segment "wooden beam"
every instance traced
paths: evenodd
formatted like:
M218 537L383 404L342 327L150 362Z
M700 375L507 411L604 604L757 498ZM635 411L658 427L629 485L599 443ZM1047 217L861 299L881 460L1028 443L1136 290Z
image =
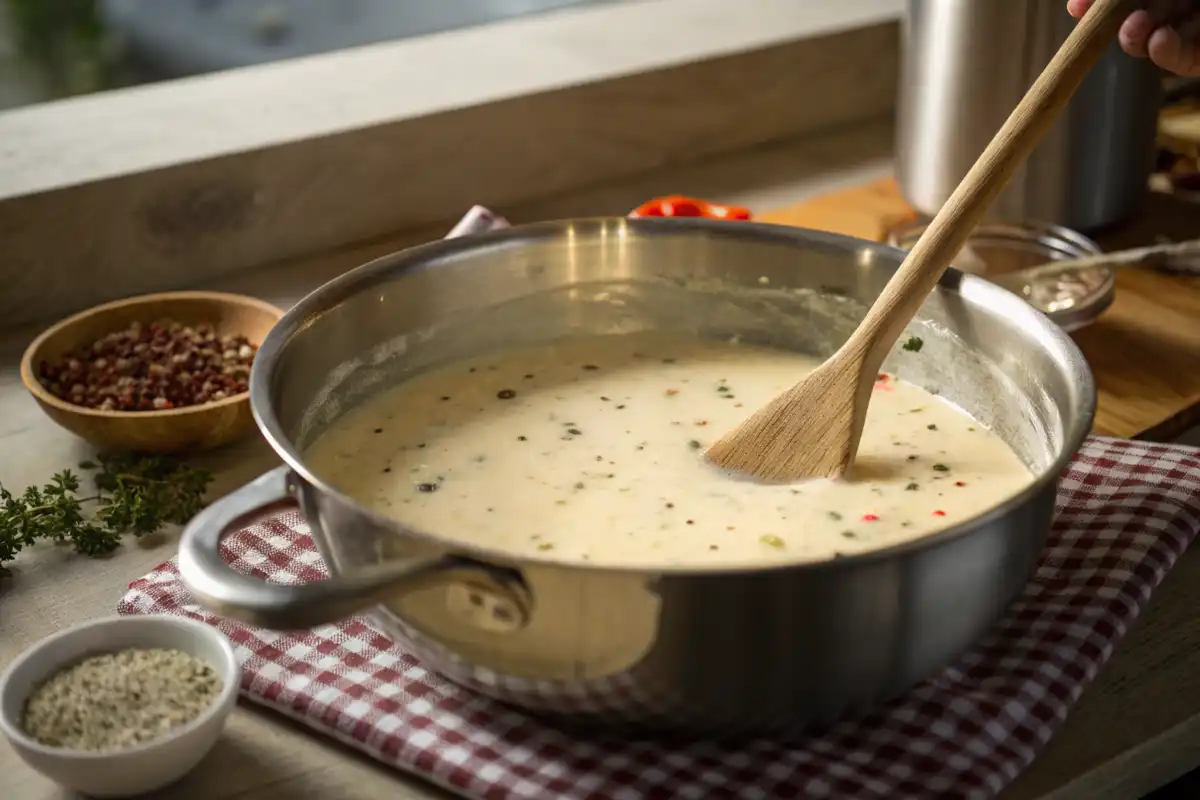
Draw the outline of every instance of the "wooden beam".
M652 170L887 114L893 105L898 39L893 0L847 0L839 17L822 4L796 4L789 0L643 0L596 7L606 10L569 12L39 106L0 115L0 241L4 241L0 328L37 321L120 295L201 284L234 272L451 220L475 202L505 207Z

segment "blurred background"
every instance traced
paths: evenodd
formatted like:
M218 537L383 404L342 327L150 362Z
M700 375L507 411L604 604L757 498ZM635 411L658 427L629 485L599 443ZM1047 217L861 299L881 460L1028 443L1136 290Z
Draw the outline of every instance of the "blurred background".
M0 110L57 98L325 52L349 47L430 34L575 6L631 0L0 0Z

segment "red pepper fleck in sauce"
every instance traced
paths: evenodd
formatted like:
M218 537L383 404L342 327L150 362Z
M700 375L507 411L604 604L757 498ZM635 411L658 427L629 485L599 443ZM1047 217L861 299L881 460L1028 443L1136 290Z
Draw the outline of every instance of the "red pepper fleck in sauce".
M942 510L934 510L933 515L938 517L942 517L946 516L946 512Z
M893 387L891 384L890 377L885 373L878 373L876 382L874 384L874 390L893 391Z
M879 519L878 515L872 513L868 513L863 515L863 520L869 522L878 521Z
M963 481L956 481L954 485L957 487L965 487L966 485L967 484Z
M670 396L674 396L678 394L680 390L675 388L670 388L665 391L666 395Z

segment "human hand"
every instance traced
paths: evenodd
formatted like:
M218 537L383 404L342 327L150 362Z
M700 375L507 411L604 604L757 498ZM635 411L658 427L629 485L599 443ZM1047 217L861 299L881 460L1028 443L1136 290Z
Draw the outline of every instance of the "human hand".
M1120 28L1119 39L1123 49L1132 56L1149 59L1164 69L1181 76L1190 77L1200 76L1200 0L1150 0L1146 9L1133 12ZM1068 0L1067 7L1072 16L1080 19L1093 4L1095 0Z

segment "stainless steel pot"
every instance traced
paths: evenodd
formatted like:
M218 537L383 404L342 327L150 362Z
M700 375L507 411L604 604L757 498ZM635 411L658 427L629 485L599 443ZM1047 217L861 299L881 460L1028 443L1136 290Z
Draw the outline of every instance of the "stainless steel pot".
M827 355L842 342L903 258L897 249L829 234L773 226L703 220L602 219L546 223L431 244L383 258L334 280L292 308L267 339L253 369L251 399L259 426L286 465L218 501L192 521L181 538L179 570L198 602L215 612L271 628L305 627L369 609L377 626L447 677L483 693L559 719L712 732L786 731L853 713L904 691L958 655L995 622L1032 573L1051 520L1057 476L1091 427L1095 392L1087 364L1069 338L1019 298L981 279L950 271L910 331L925 341L920 353L896 350L886 368L942 394L1000 433L1035 471L1038 481L1025 492L963 524L919 541L823 563L752 569L606 569L459 546L366 510L309 471L303 452L325 427L362 399L435 364L494 349L579 334L671 329L752 341ZM299 503L332 578L304 586L269 585L231 571L217 555L220 537L260 513Z
M930 217L943 205L1075 25L1062 0L909 0L904 26L904 52L898 113L896 165L898 185L910 205ZM1157 119L1163 96L1161 73L1151 62L1130 57L1115 43L1081 85L1062 116L993 204L989 218L1008 223L1043 222L1088 232L1123 220L1137 212L1145 196L1156 153Z

